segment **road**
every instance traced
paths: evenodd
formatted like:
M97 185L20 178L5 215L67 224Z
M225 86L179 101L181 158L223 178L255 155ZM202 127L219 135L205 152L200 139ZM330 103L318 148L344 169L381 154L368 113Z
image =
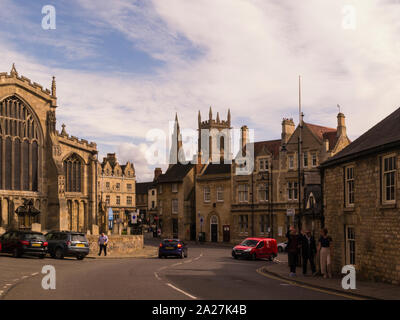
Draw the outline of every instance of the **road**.
M288 284L278 280L268 278L255 271L269 262L261 261L235 260L230 256L231 248L203 246L199 245L189 248L189 257L185 259L160 259L156 258L140 259L87 259L80 261L73 259L55 260L50 258L42 260L35 258L24 257L18 259L5 255L0 255L0 299L77 299L81 300L90 299L114 299L123 300L128 299L143 300L184 300L207 299L234 300L238 299L251 300L296 299L344 299L337 296ZM44 290L40 284L44 276L41 272L43 265L54 265L56 272L56 290Z

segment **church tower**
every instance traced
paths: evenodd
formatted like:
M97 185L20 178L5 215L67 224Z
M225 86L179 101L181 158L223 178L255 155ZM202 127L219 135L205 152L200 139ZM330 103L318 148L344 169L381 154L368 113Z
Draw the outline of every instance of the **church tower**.
M202 159L201 163L230 163L232 159L231 150L231 113L228 109L227 120L221 120L218 111L215 119L213 119L212 107L209 108L209 119L202 122L200 110L198 116L198 157Z

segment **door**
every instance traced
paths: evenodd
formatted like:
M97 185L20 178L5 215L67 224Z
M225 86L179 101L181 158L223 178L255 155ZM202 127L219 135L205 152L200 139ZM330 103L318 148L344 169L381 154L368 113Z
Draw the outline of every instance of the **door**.
M173 220L172 218L172 228L173 238L178 238L178 219L174 218Z
M223 241L226 242L230 242L230 227L229 225L225 225L224 227L223 225Z
M212 215L210 222L210 226L211 242L218 242L218 217L214 215L213 217Z
M260 241L257 245L256 248L256 252L257 258L261 258L265 257L265 243L264 241Z

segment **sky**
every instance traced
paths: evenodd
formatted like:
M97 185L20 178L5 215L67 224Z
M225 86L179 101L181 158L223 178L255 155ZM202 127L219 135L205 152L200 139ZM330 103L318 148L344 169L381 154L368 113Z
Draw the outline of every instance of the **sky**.
M0 72L9 72L14 62L19 73L50 89L51 77L56 75L58 100L57 119L58 130L64 122L68 133L97 143L101 159L107 152L116 152L121 163L134 161L138 181L151 180L155 166L166 168L165 164L152 164L145 158L151 144L147 136L154 129L168 133L169 121L173 121L177 112L181 128L197 129L197 114L200 109L203 119L207 118L210 105L224 120L230 107L233 127L238 128L245 125L254 130L255 141L280 138L282 117L298 119L298 75L302 77L302 108L306 122L335 127L337 123L338 103L346 117L347 133L353 140L400 106L400 0L337 0L333 1L309 0L300 1L288 0L273 1L261 0L96 0L0 0ZM42 7L51 4L56 10L56 29L42 29Z

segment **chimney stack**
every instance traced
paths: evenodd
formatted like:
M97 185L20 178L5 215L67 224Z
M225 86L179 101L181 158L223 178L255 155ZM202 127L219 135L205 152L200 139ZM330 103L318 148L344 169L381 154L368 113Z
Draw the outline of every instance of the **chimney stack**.
M241 127L241 145L242 153L243 155L245 151L245 147L248 142L249 136L248 129L249 128L245 125Z
M345 118L344 114L340 112L337 116L337 137L343 136L347 136L345 123Z
M282 145L287 143L291 136L294 132L295 130L295 126L294 122L292 118L288 119L289 118L283 118L282 125L282 132L281 136L282 142L281 140Z
M162 169L160 168L155 168L154 173L154 180L152 181L156 181L158 178L162 173Z

